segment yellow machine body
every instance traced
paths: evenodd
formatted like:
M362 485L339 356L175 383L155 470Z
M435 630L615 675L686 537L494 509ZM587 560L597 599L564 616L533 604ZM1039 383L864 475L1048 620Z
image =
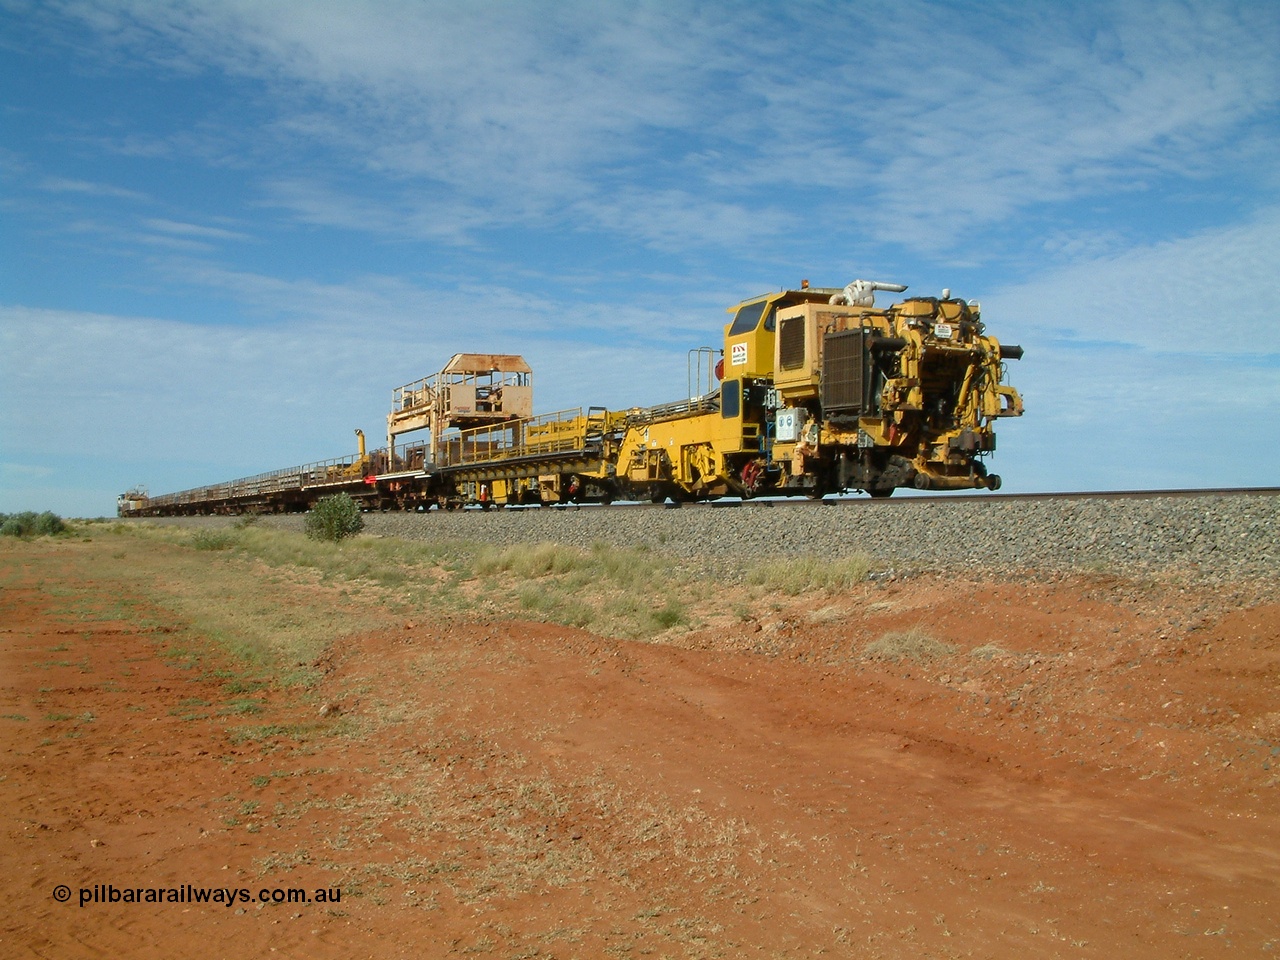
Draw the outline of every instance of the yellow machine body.
M1023 402L1015 389L1005 384L1000 343L984 334L976 307L955 299L914 298L884 309L842 304L803 304L778 312L775 358L776 419L770 466L784 488L807 476L835 471L828 479L844 489L852 478L867 484L855 484L878 494L909 483L921 489L954 489L993 486L977 455L995 451L994 419L1023 414Z
M913 298L886 308L875 308L873 296L860 303L845 290L804 288L752 298L731 309L735 317L724 329L723 380L715 402L682 411L677 403L634 414L620 447L618 477L637 497L691 499L729 494L804 493L812 496L858 488L880 497L908 484L919 489L998 488L999 478L987 472L981 458L995 450L994 419L1023 414L1019 392L1004 383L1003 359L1021 357L1021 348L1004 348L984 333L977 306L955 299ZM903 290L902 286L867 284L867 288Z
M445 504L476 503L485 506L567 502L588 499L612 499L619 435L626 415L597 408L571 410L444 434L440 443L440 457L449 476L449 488L438 497Z

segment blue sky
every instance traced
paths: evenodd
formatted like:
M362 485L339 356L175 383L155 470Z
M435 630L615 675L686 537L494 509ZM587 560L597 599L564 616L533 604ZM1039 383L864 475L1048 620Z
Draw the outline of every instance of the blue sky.
M1156 2L532 3L0 0L0 511L43 508L81 517L114 513L114 495L139 482L162 493L349 452L357 426L380 445L392 388L436 371L455 351L522 352L533 365L536 409L651 404L685 395L687 350L717 341L729 304L800 281L840 287L857 276L980 300L990 333L1027 349L1011 371L1028 413L1001 424L994 466L1010 491L1276 484L1280 462L1273 426L1280 406L1280 338L1275 301L1280 264L1280 15L1274 2Z

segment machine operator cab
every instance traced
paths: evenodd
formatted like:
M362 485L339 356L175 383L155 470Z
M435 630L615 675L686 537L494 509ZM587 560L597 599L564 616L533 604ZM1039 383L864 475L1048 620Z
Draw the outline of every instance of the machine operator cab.
M723 366L720 375L721 416L724 421L737 421L732 429L740 436L737 445L740 450L767 452L769 447L769 405L775 373L775 347L778 311L798 304L827 302L842 291L832 288L811 288L805 280L800 289L774 292L747 300L729 309L734 319L724 327L725 340Z
M722 381L772 380L774 376L776 321L777 310L803 303L828 303L833 296L841 294L842 290L835 288L812 288L804 280L800 289L769 293L743 302L728 309L735 317L725 328L724 367Z

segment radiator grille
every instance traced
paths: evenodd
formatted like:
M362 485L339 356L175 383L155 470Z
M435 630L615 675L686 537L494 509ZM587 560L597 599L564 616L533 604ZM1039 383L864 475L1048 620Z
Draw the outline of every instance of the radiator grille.
M821 401L824 413L828 416L846 413L862 413L864 400L864 379L865 357L863 330L859 329L827 334L824 338L821 389Z
M804 316L785 318L779 325L780 366L784 370L793 370L802 366L805 360L805 320Z

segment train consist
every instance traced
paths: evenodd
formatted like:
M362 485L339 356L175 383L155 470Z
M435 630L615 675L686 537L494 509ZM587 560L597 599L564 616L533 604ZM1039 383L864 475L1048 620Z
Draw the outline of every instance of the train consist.
M857 280L842 289L808 286L762 295L733 306L721 349L690 350L690 396L672 403L617 412L595 407L534 416L531 369L518 355L458 354L437 374L394 389L384 448L369 452L359 429L357 454L152 498L139 488L119 496L121 517L305 511L321 497L344 491L372 510L638 500L683 502L727 496L822 495L858 489L881 498L906 485L922 490L999 489L1000 478L987 470L985 460L996 448L994 420L1023 414L1021 396L1006 381L1005 361L1021 358L1023 350L986 336L978 305L951 296L908 298L882 309L875 306L876 291L904 292L902 285ZM396 447L399 436L426 430L428 439Z

